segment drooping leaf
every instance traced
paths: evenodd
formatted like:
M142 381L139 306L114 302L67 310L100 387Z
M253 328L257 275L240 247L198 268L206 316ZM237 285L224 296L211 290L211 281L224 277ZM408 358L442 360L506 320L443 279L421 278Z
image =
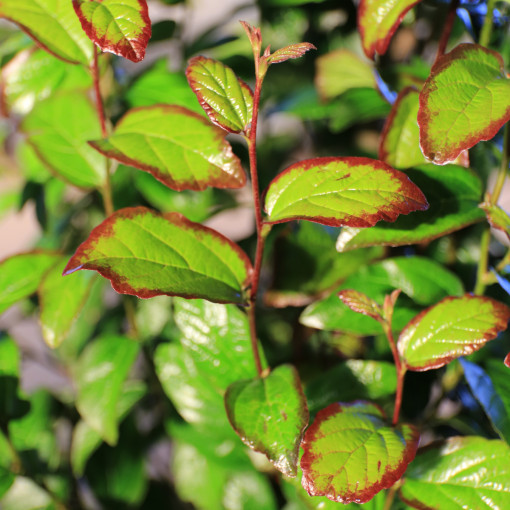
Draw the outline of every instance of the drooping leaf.
M508 444L499 440L490 440L480 437L455 437L445 441L444 445L429 448L420 453L411 464L405 475L404 483L400 491L400 496L412 507L427 510L439 508L446 510L460 510L464 508L507 508L510 504L510 465L508 461L510 450Z
M190 298L204 298L213 302L246 303L245 291L250 281L252 268L249 259L239 247L217 232L199 224L191 222L178 213L160 214L143 207L120 209L94 229L87 240L80 246L65 268L64 275L80 269L94 269L111 281L113 287L117 292L147 298L159 295L175 295Z
M429 241L458 230L482 220L485 216L478 206L482 192L480 180L476 175L463 167L452 165L440 168L430 165L425 165L405 172L423 192L427 198L430 206L427 211L399 217L394 224L387 223L378 225L370 229L344 228L337 239L337 250L341 252L363 247L383 245L398 246Z
M0 262L0 313L2 313L13 304L18 301L35 293L43 277L49 269L58 262L60 255L55 253L38 251L20 254L7 258Z
M350 158L319 158L302 161L287 168L270 183L265 200L265 207L271 223L278 223L298 219L305 219L332 226L371 227L380 220L393 221L401 214L407 214L413 211L428 209L427 201L420 189L409 180L406 175L393 169L384 163L367 158L348 157Z
M419 93L414 87L408 87L401 91L387 119L381 136L381 140L379 150L379 159L396 168L403 169L422 164L427 162L421 151L419 143L419 129L417 119L419 104Z
M235 75L232 69L218 61L200 56L190 59L186 72L187 79L191 88L195 93L201 106L214 124L232 133L246 132L251 122L253 110L253 94L249 86Z
M94 50L93 45L82 29L70 1L54 0L20 0L18 1L3 1L0 5L0 16L8 19L18 24L22 30L28 34L42 48L65 61L87 65L91 62Z
M290 59L294 59L302 57L306 52L317 48L311 43L304 42L291 45L277 50L270 55L267 60L268 64L275 64L284 62Z
M461 151L470 148L480 141L492 139L503 124L510 119L510 80L506 76L503 68L504 64L502 57L496 52L475 44L461 44L437 60L420 94L420 106L418 114L418 121L420 128L420 142L424 155L438 165L455 160Z
M96 339L86 347L79 360L76 372L76 379L77 393L76 406L83 419L108 443L112 445L116 444L118 437L118 417L117 406L122 393L122 387L139 350L139 344L126 337L108 335Z
M313 423L306 432L302 445L304 453L301 459L303 474L302 484L311 496L325 496L334 501L345 503L364 503L372 499L380 490L391 487L402 475L415 455L418 444L419 435L416 429L411 425L390 426L381 408L370 402L359 401L349 404L339 402L332 404L318 413Z
M340 49L328 53L319 57L316 61L316 69L315 84L319 94L320 98L324 101L330 100L353 88L368 87L375 88L376 84L374 73L372 67L353 52L345 49Z
M170 105L158 105L150 107L131 109L119 122L108 139L89 142L97 151L109 157L142 170L149 172L166 185L178 191L185 189L202 190L209 186L224 188L239 188L245 185L246 177L239 160L233 153L230 145L225 139L225 131L213 126L203 117L183 107Z
M383 312L381 307L373 300L361 292L351 289L348 289L339 291L338 296L343 303L356 313L360 313L379 321L383 320Z
M99 187L103 185L106 173L106 159L88 146L87 141L101 135L101 129L94 106L85 93L67 92L54 95L36 105L27 117L23 120L21 128L28 136L28 141L35 150L38 156L52 172L74 185L86 188Z
M441 367L453 359L469 354L483 347L486 342L496 337L498 333L507 328L507 323L510 318L510 309L502 303L490 298L467 294L462 297L447 297L435 305L423 311L411 321L401 333L398 342L398 349L401 357L406 367L411 370L422 371Z
M490 376L478 365L461 358L460 362L464 371L464 375L473 394L480 404L500 437L508 442L510 441L510 416L500 396L494 386Z
M505 234L510 240L510 216L500 207L489 202L484 202L478 206L485 212L488 221L492 227L505 233Z
M148 13L147 0L73 0L73 7L87 36L104 51L110 52L136 62L143 60L148 42L151 36L151 23Z
M243 442L256 451L264 452L278 470L288 476L296 476L296 472L300 445L304 430L308 424L308 411L299 376L295 368L290 365L281 365L265 377L257 377L253 379L238 381L229 386L225 395L225 406L230 423Z
M89 293L93 282L90 273L79 273L68 278L61 277L67 261L63 260L51 268L45 276L38 290L40 309L41 307L40 319L44 341L52 348L58 347L65 339L68 332L77 316L80 312Z
M421 0L392 0L388 2L387 0L361 0L358 10L358 28L361 36L362 44L365 53L369 58L373 59L376 52L381 56L386 52L392 37L406 14L416 4Z

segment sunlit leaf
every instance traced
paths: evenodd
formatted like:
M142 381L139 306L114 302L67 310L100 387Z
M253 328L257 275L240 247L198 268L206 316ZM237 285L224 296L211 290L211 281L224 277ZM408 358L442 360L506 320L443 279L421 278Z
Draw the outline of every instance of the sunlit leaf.
M292 59L300 58L308 51L316 48L313 44L305 42L291 45L277 50L269 56L267 60L269 64L275 64L287 61L287 60Z
M161 214L143 207L120 209L92 231L89 237L78 249L66 266L65 275L80 269L96 270L111 281L114 289L118 292L145 298L161 295L175 295L191 298L204 298L216 302L246 303L245 293L252 271L249 259L239 247L217 232L199 224L191 222L178 213Z
M289 167L276 177L270 184L266 194L265 207L271 223L278 223L298 219L305 219L332 226L371 227L380 220L393 221L401 214L407 214L413 211L427 209L428 205L425 197L418 187L411 182L406 175L379 161L366 158L319 158L302 161Z
M302 481L303 486L311 496L325 496L334 501L345 503L363 503L372 499L380 490L391 487L400 478L415 455L419 437L417 430L413 426L404 424L394 428L389 425L383 412L378 406L369 402L358 401L351 404L337 403L332 404L318 413L312 425L307 429L302 445L304 453L301 459L301 467L304 475Z
M492 139L504 123L510 119L510 80L505 76L503 58L496 52L475 44L461 44L437 60L420 94L420 108L418 114L421 147L426 157L438 164L444 164L454 160L462 151L471 147L480 141Z
M449 297L422 312L411 321L401 333L398 342L398 349L405 366L411 370L422 371L441 367L453 359L469 354L483 347L486 342L496 337L498 333L507 328L507 323L510 318L510 308L503 304L490 298L467 294L462 297Z
M268 376L234 382L227 390L225 397L225 405L228 417L234 429L244 442L253 449L266 454L269 459L279 471L289 476L295 476L300 444L305 429L308 424L308 411L299 376L295 368L290 365L282 365L274 369Z
M480 437L455 437L448 440L441 446L428 448L417 456L405 474L404 482L399 494L411 507L426 510L433 510L439 508L443 510L453 510L485 508L507 508L510 504L510 465L508 461L510 450L508 444L499 440L490 440Z
M57 510L51 495L43 488L30 478L23 476L17 476L12 485L2 499L2 510Z
M187 78L190 86L197 96L199 102L213 123L230 132L235 133L245 132L251 122L253 106L253 94L249 86L235 75L232 69L218 61L200 56L197 56L190 60L186 73Z
M381 245L398 246L429 241L458 230L482 220L485 216L482 210L478 208L482 192L480 179L472 172L460 166L451 165L441 168L430 165L424 166L406 171L413 182L423 191L429 203L429 209L425 212L419 212L406 216L401 216L392 224L388 223L377 225L370 229L344 228L337 239L337 250L341 252L363 247Z
M231 146L225 139L225 131L212 125L203 117L183 107L170 105L158 105L156 106L131 109L117 124L113 133L106 139L89 142L92 146L101 153L120 162L151 173L159 180L168 186L179 191L185 189L202 190L209 186L224 188L239 188L245 185L246 176L238 158L233 154Z
M478 206L485 212L488 221L492 227L505 233L505 235L510 239L510 216L500 207L489 202L484 202Z
M82 29L70 1L54 0L18 0L16 1L3 1L0 5L0 17L4 17L16 23L44 49L65 61L87 65L91 62L94 50L93 45Z
M151 25L146 0L73 0L73 6L84 30L88 37L103 50L126 58L134 62L139 62L144 58L147 45L151 35Z

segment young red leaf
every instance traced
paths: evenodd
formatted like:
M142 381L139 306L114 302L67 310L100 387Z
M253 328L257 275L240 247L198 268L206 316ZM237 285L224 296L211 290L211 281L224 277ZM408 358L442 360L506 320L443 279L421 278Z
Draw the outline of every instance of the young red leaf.
M295 44L277 50L269 56L268 60L268 64L274 64L283 62L290 59L294 59L299 58L305 54L308 51L316 48L313 44L305 42L301 43Z
M504 360L504 364L509 368L510 368L510 353L508 353L505 358Z
M404 329L401 333L398 342L398 350L405 365L409 370L422 371L438 368L456 358L470 354L484 346L486 342L495 338L498 333L506 329L510 314L510 308L504 304L491 298L467 294L461 297L448 297L417 315Z
M168 187L180 191L185 189L203 190L209 186L221 188L239 188L245 185L246 176L239 160L233 153L231 146L225 139L225 131L212 125L202 116L183 107L172 105L158 105L154 106L135 108L127 112L117 124L113 133L107 139L91 141L90 145L106 156L150 173Z
M383 321L383 312L380 306L373 300L361 292L350 289L346 290L343 290L338 293L340 300L352 310L358 313L369 316L378 321Z
M217 302L246 304L245 288L249 285L252 269L249 259L239 247L216 231L188 220L179 213L160 214L143 207L134 207L119 210L94 229L87 240L81 244L65 268L64 275L83 269L95 270L111 281L113 287L117 292L147 298L159 295L175 295L190 298L202 298Z
M373 59L376 52L382 56L386 51L393 35L406 14L414 5L418 4L420 0L393 0L389 2L386 0L361 0L358 10L358 26L362 41L362 45L365 53L369 58Z
M265 209L269 216L269 223L278 223L299 219L303 219L333 226L369 227L381 220L393 222L401 214L407 214L414 211L428 209L428 204L426 198L417 186L412 183L406 175L390 167L383 162L367 158L349 157L325 157L302 161L287 168L270 183L265 200Z
M365 503L372 499L379 491L391 487L402 475L416 454L419 437L417 430L411 425L406 424L393 428L387 423L384 413L380 407L370 402L357 401L349 404L338 402L332 404L318 413L313 423L306 432L302 445L304 453L301 459L303 474L302 484L311 496L325 496L334 501L344 503Z
M135 62L139 62L144 58L147 45L151 35L151 25L146 0L73 0L73 6L84 30L90 39L104 51L110 52Z
M230 132L235 133L245 132L251 122L253 106L253 94L249 86L237 77L231 68L218 61L200 56L190 59L186 74L190 86L195 93L201 105L213 123Z
M437 60L420 94L420 106L418 114L418 121L420 128L420 143L424 155L439 165L455 160L462 151L471 147L480 141L492 139L501 127L510 119L510 79L506 78L502 56L496 52L475 44L461 44Z

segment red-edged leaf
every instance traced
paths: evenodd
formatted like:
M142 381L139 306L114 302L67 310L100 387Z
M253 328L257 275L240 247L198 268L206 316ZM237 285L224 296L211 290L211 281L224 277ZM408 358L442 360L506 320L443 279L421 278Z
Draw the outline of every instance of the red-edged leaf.
M420 2L420 0L361 0L358 10L358 25L362 41L363 48L365 53L369 58L373 59L376 52L380 55L385 53L389 45L391 38L406 14L412 7Z
M504 364L509 368L510 368L510 353L508 353L504 360Z
M147 298L159 295L175 295L190 298L202 298L217 302L245 304L245 290L249 283L252 269L249 259L239 247L214 230L188 220L179 213L160 214L143 207L135 207L119 210L94 229L87 240L81 244L65 268L64 275L80 269L95 270L111 281L113 287L117 292Z
M274 64L283 62L290 59L294 59L299 58L305 54L308 51L316 48L313 44L305 42L302 43L294 44L280 49L271 54L268 59L268 64Z
M486 342L495 338L498 333L506 329L510 314L510 308L504 304L491 298L467 294L461 297L448 297L417 315L404 329L401 333L398 342L398 348L401 358L408 369L415 371L422 371L438 368L456 358L470 354L484 346Z
M352 310L358 313L369 316L378 321L383 320L383 310L375 301L367 296L363 293L352 289L343 290L338 293L340 300Z
M90 145L106 156L150 173L167 186L178 191L186 189L203 190L209 186L221 188L239 188L245 185L246 176L239 160L233 153L231 146L225 139L225 131L210 124L204 117L181 106L169 105L158 105L154 106L135 108L127 112L116 126L114 131L107 139L91 141Z
M420 143L424 155L439 165L455 160L462 151L471 147L482 140L488 140L494 137L502 125L510 119L510 80L505 76L503 58L496 52L475 44L461 44L437 60L420 94L420 105L418 115L418 121L420 128Z
M302 445L304 453L301 459L301 467L303 471L302 485L311 496L327 496L330 500L345 503L364 503L372 499L379 491L391 487L404 473L408 465L415 457L419 436L417 431L413 426L404 424L393 428L387 423L384 413L380 407L370 402L357 401L349 404L338 402L332 404L319 412L313 423L306 432Z
M147 45L151 35L151 25L146 0L73 0L73 6L84 30L91 40L104 51L110 52L128 59L134 62L139 62L144 58Z
M406 175L390 167L383 162L367 158L349 157L345 158L325 157L302 161L287 168L270 183L265 200L265 209L269 215L268 222L277 223L298 219L303 219L332 226L369 227L381 220L394 222L399 215L429 208L425 197L418 187L412 183Z

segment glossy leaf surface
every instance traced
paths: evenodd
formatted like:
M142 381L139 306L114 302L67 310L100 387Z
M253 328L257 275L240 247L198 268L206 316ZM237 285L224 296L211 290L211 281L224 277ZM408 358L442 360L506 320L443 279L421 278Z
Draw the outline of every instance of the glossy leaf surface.
M150 173L166 185L178 191L185 189L202 190L209 186L224 188L240 188L246 183L246 176L237 157L233 154L231 146L225 139L225 131L213 126L203 117L183 107L168 105L158 105L151 107L131 109L117 124L113 133L108 139L89 142L95 149L107 156Z
M201 105L213 123L232 133L240 133L246 131L251 121L253 109L253 94L249 86L235 75L232 69L218 61L200 56L191 59L187 68L186 75L190 86L195 93Z
M16 23L44 49L65 61L87 65L93 60L93 45L82 29L70 1L54 0L20 0L18 1L3 1L0 5L0 17L4 17Z
M338 296L341 301L353 311L370 317L378 321L383 320L383 313L381 307L373 300L364 294L358 291L349 289L339 291Z
M406 473L404 483L400 491L400 496L413 507L428 510L439 508L446 510L460 510L464 508L507 508L510 504L510 465L508 461L510 450L508 444L499 440L490 440L479 437L455 437L448 440L441 446L428 449L418 455Z
M126 337L109 335L98 338L86 347L79 360L76 373L77 398L76 406L82 417L110 446L116 444L118 439L117 423L118 419L117 406L122 393L122 387L139 350L139 344Z
M498 53L475 44L462 44L437 60L420 94L420 107L418 115L418 122L420 126L420 143L425 156L440 165L455 160L461 151L470 148L480 141L492 139L503 124L510 119L510 80L505 76L503 59Z
M341 252L368 246L381 245L398 246L423 242L432 240L465 227L481 220L485 217L483 213L478 207L482 192L481 183L478 177L471 172L460 166L452 165L438 169L431 165L426 165L419 168L408 170L406 173L423 192L427 198L430 207L427 211L399 217L394 224L382 224L369 229L344 228L337 240L337 250Z
M269 64L275 64L284 62L290 59L294 59L302 57L307 51L317 48L313 44L305 42L303 42L281 48L277 50L269 56L267 60Z
M0 314L16 302L35 293L43 277L48 270L58 262L60 255L49 252L36 251L32 252L20 254L8 258L0 262Z
M421 371L441 367L453 359L469 354L481 348L488 341L496 337L498 333L507 328L507 323L510 318L510 308L503 304L490 298L466 294L462 297L449 297L422 312L411 321L401 333L398 342L398 349L405 366L411 370Z
M28 140L40 158L52 172L74 185L85 188L102 187L106 172L106 162L104 158L88 145L87 141L100 136L101 131L94 106L85 93L67 92L52 96L38 104L23 121L21 126L23 131L28 135Z
M365 53L369 58L373 59L376 53L382 55L386 52L392 37L406 14L416 4L421 0L361 0L358 10L358 26L362 41L362 45Z
M147 45L151 35L151 22L149 18L146 0L73 0L73 6L84 30L90 39L104 51L110 52L128 59L134 62L139 62L144 58Z
M301 467L304 475L302 481L303 486L311 496L326 496L331 500L343 503L363 503L372 499L380 490L391 487L402 475L415 456L419 437L417 430L411 425L403 425L395 428L386 423L385 415L378 406L369 402L358 401L351 404L337 403L332 404L318 413L313 423L307 430L302 445L304 453L301 459Z
M276 223L298 219L305 219L332 226L371 227L380 220L395 221L399 214L407 214L413 211L427 209L428 205L423 193L404 174L375 159L351 157L353 158L319 158L302 161L287 168L270 183L265 200L265 209L269 217L269 222Z
M94 269L111 281L116 292L147 298L159 295L174 295L191 298L203 298L216 302L245 303L244 292L248 284L252 268L249 260L239 247L217 232L199 224L191 222L178 213L161 214L142 207L120 209L92 231L89 237L78 249L66 266L65 275L80 269Z
M243 380L235 382L229 386L225 395L225 406L230 423L245 444L255 450L266 454L269 459L277 469L288 476L295 476L300 444L305 429L308 424L308 411L299 376L295 368L290 365L280 365L265 377L257 377L251 380Z
M508 238L510 238L510 216L500 207L489 202L483 202L479 207L485 212L488 221L492 227L505 233Z

